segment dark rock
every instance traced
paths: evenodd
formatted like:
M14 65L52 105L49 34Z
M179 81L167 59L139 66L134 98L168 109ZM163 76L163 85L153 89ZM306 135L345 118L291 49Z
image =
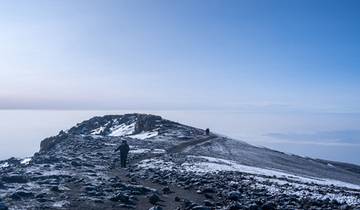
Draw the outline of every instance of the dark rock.
M153 195L149 196L148 200L149 202L150 203L154 205L158 203L160 201L160 197L155 194L151 194Z
M174 199L174 201L179 202L182 200L180 198L176 196Z
M214 203L208 200L204 200L204 205L210 207L214 206Z
M276 204L275 204L271 202L266 202L268 203L265 203L262 207L263 210L273 210L277 209Z
M94 202L97 203L104 203L104 201L100 199L94 199Z
M47 194L45 193L42 193L38 194L34 197L37 198L42 198L46 197Z
M254 204L251 204L248 208L248 210L259 210L260 209L258 205Z
M0 199L0 210L8 210L8 208Z
M234 201L238 201L241 197L241 193L237 191L233 191L229 192L227 196L228 198L229 199Z
M203 193L214 193L217 191L215 189L211 187L206 187L208 188L204 188L204 189L200 191Z
M79 162L75 161L71 161L71 165L75 167L80 167L81 165Z
M156 128L156 124L158 120L162 120L163 119L159 116L151 115L138 114L140 115L137 115L137 120L135 126L135 134L140 133L144 131L150 131Z
M28 198L34 197L34 194L32 192L18 191L14 193L10 196L13 200L20 200Z
M134 209L136 208L132 205L124 204L120 204L119 207L122 208L130 209Z
M36 200L41 203L44 203L50 201L48 199L44 198L37 198Z
M226 210L237 210L244 209L244 207L237 203L235 204L233 204L227 207Z
M170 194L171 192L170 188L168 187L164 187L162 190L163 193L166 194Z
M149 192L151 191L147 188L143 186L129 185L127 186L126 187L127 190L131 191L131 194L136 195L144 195L148 193Z
M83 189L86 191L94 191L97 189L93 186L87 186Z
M50 191L55 192L62 192L59 188L58 186L52 186L50 189Z
M134 177L133 176L130 180L130 182L135 183L137 182L137 179Z
M59 135L52 137L47 138L42 141L41 140L40 147L40 152L44 152L49 151L56 145L68 137L68 135L66 134L59 134Z
M190 209L194 210L212 210L212 208L204 206L195 206Z
M206 193L204 195L206 199L214 199L214 197L213 196Z
M119 201L125 203L130 203L130 201L129 196L125 195L121 193L120 193L115 196L109 199L112 201L117 202Z
M352 207L346 204L344 204L340 206L340 209L343 210L350 210L351 208Z
M13 165L20 165L21 161L19 159L12 157L7 160L6 161L8 164Z
M32 159L34 163L41 164L52 164L52 165L61 161L58 157L45 155L43 156L38 155L37 157ZM46 165L43 167L50 167L50 165Z
M27 183L28 181L28 179L24 176L14 175L16 176L6 176L2 177L2 181L6 183Z
M197 205L195 204L189 200L185 199L184 199L182 203L182 207L186 209L192 208L193 207Z

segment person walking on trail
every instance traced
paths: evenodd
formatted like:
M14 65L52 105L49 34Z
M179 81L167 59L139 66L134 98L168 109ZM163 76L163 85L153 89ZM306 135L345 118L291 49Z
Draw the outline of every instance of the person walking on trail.
M120 157L121 167L124 168L126 167L126 165L128 153L130 149L129 145L128 145L126 140L123 140L119 147L114 151L120 151Z
M209 136L210 134L210 129L208 128L206 128L205 133L205 135Z

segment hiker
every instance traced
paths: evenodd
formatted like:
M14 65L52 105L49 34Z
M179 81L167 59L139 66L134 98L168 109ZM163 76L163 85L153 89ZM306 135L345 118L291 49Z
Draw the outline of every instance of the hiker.
M205 131L205 133L207 136L210 135L210 131L208 127Z
M130 150L129 145L128 145L126 140L123 140L121 144L115 151L119 151L120 149L120 157L121 167L124 168L126 167L127 158L129 150Z

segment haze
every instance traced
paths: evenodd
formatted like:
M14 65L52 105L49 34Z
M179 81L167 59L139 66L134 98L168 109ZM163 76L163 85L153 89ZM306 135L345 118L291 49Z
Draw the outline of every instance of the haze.
M294 144L301 142L310 145L323 144L332 145L333 150L342 150L338 144L356 146L360 143L358 122L360 110L360 64L359 60L360 38L360 3L356 1L217 1L213 0L185 1L70 1L24 1L1 1L0 14L0 109L93 110L117 110L121 109L161 111L168 110L208 111L256 113L256 125L250 129L259 129L268 126L261 135L277 138ZM300 124L290 130L282 129L298 120L299 115L307 122L317 119L311 130L304 130ZM284 116L276 123L277 127L261 124L262 115ZM359 162L354 156L343 157L344 152L335 157L326 150L320 157ZM221 130L232 126L233 119L228 118L216 126ZM245 115L245 121L254 122L252 115ZM248 131L238 128L241 136ZM194 118L185 114L188 120L193 122ZM320 115L337 117L316 118Z

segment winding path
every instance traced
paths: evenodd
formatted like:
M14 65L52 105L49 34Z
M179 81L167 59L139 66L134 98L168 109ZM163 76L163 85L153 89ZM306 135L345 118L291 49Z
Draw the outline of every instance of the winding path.
M180 203L174 202L175 197L178 196L184 199L195 201L200 203L205 199L204 195L199 194L193 189L189 189L185 190L175 185L171 184L167 186L174 192L170 194L159 194L162 201L158 204L166 209L176 209ZM139 158L134 159L131 163L133 165L143 160L153 158L160 157L164 155L169 154L179 153L184 151L191 146L194 146L211 140L217 137L216 135L211 135L203 138L196 139L187 141L176 145L168 149L166 153L160 154L152 154L150 153ZM110 170L110 174L114 176L118 176L122 180L130 184L142 185L142 186L151 188L156 189L161 192L164 187L162 184L154 183L149 180L138 179L134 182L128 176L129 172L128 168L124 169L115 167ZM145 196L139 196L137 204L135 209L142 210L147 210L153 206L148 202L148 198Z

